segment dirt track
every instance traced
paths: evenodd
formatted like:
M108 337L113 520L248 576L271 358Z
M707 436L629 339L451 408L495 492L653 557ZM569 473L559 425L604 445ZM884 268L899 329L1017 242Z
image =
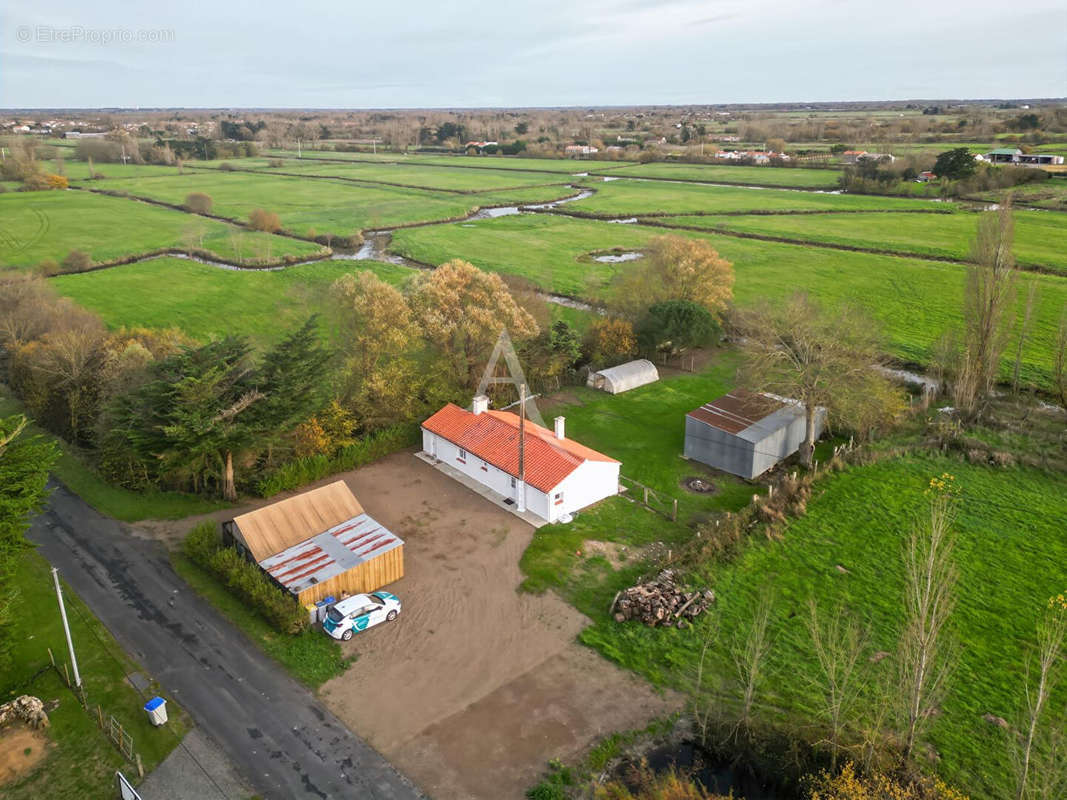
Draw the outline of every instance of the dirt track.
M549 759L573 757L601 735L641 725L675 707L676 699L658 696L646 684L576 643L576 636L589 620L554 595L534 596L517 591L522 578L517 562L534 534L531 527L449 479L405 451L343 476L370 514L405 539L406 577L392 586L405 604L399 620L356 637L344 647L359 658L347 674L324 685L321 698L336 714L432 796L443 798L519 798L538 778Z

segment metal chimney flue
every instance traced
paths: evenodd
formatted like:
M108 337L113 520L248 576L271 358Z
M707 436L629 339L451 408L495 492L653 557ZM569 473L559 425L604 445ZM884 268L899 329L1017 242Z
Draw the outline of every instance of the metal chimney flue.
M557 416L554 420L554 429L555 437L561 440L565 438L565 416Z
M488 410L489 402L489 398L485 395L477 395L473 398L472 405L472 411L474 415L478 415Z

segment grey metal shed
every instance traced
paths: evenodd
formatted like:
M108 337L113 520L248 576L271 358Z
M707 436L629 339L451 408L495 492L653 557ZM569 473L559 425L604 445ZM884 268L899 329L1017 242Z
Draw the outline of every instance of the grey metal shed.
M805 439L805 410L802 404L785 399L743 390L735 390L686 414L684 453L686 457L747 479L754 479L797 451ZM818 407L815 418L815 437L820 437L825 422L826 410Z
M614 394L630 390L646 384L658 381L659 377L657 369L653 363L646 359L638 359L609 368L590 373L587 382L587 386Z

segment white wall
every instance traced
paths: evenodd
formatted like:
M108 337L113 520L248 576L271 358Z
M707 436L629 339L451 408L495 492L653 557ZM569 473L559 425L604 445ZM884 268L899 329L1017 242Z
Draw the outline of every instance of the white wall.
M531 486L525 485L526 510L550 522L555 522L562 514L572 513L593 503L617 493L620 465L616 463L585 461L550 493L546 494ZM515 488L511 486L512 476L468 452L464 462L459 460L459 448L451 442L423 428L423 450L503 497L517 500L517 478ZM562 503L556 504L552 498L559 492L563 493Z

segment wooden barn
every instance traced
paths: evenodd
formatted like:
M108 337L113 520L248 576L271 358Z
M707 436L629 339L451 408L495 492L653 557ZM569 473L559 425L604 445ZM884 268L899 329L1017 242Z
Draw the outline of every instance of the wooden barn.
M224 537L261 567L281 588L295 596L303 606L331 596L371 592L404 576L403 541L369 516L343 481L337 481L239 516L223 524Z

